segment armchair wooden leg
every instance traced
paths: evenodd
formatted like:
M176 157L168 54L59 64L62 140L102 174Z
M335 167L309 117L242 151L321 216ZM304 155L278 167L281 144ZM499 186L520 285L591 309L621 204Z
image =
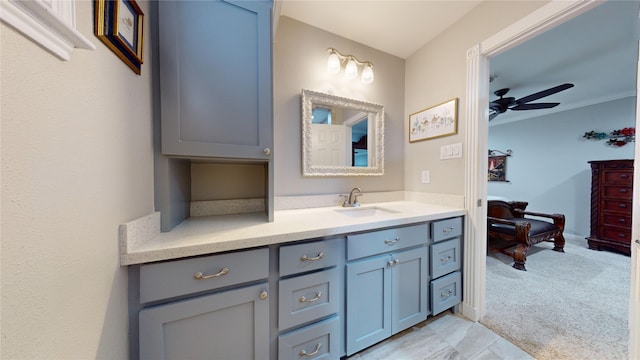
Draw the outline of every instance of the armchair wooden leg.
M519 270L526 271L525 265L526 259L526 255L531 245L523 244L518 244L513 254L514 262L513 266L514 268Z
M560 235L554 238L554 246L553 250L556 251L560 252L564 252L564 249L565 241L564 237L561 233Z

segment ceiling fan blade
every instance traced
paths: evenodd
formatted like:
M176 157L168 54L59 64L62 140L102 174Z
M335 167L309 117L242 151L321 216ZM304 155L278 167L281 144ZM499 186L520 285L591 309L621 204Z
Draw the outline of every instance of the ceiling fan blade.
M560 85L541 91L519 99L515 101L515 105L521 105L529 102L560 92L575 86L574 84L566 83L561 85Z
M488 121L490 121L494 119L498 114L499 116L499 113L497 112L493 112L495 113L491 113L489 116Z
M529 104L524 104L518 105L510 109L511 110L532 110L543 109L552 108L560 104L561 103L533 103Z

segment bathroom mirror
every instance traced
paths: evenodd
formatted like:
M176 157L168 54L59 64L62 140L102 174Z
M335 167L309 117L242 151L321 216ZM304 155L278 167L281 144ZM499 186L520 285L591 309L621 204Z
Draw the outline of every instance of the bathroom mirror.
M384 109L382 105L302 89L302 118L303 176L368 176L384 174Z

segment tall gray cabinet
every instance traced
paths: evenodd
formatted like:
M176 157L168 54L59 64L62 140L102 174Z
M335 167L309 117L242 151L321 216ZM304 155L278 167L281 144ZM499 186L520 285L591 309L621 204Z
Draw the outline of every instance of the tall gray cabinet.
M160 135L155 138L161 142L156 148L156 207L162 214L163 231L168 231L189 216L191 162L229 163L265 167L265 212L272 221L273 176L272 159L273 145L271 1L169 0L158 2L158 48L160 97Z

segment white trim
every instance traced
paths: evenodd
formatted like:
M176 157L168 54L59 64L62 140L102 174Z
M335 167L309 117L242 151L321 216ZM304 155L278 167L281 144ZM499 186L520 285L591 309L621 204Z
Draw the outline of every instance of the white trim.
M75 0L51 0L47 1L39 0L20 1L14 0L0 0L0 19L63 60L69 60L74 48L80 48L94 50L96 46L75 29Z
M464 268L465 278L464 299L462 308L463 314L476 322L484 316L485 308L486 233L486 162L488 122L489 57L514 47L602 3L602 1L586 0L554 0L468 50L467 57L467 98L466 107L467 121L465 150L468 155L465 161L465 207L469 214L465 226L465 243ZM481 201L480 207L477 201Z
M632 217L632 241L634 241L631 245L631 271L630 288L629 311L629 320L628 322L630 331L629 336L629 359L636 359L640 358L640 244L635 243L640 237L640 165L637 160L640 160L640 141L635 141L634 188L633 208ZM640 129L640 40L639 47L637 68L636 117L636 129Z

